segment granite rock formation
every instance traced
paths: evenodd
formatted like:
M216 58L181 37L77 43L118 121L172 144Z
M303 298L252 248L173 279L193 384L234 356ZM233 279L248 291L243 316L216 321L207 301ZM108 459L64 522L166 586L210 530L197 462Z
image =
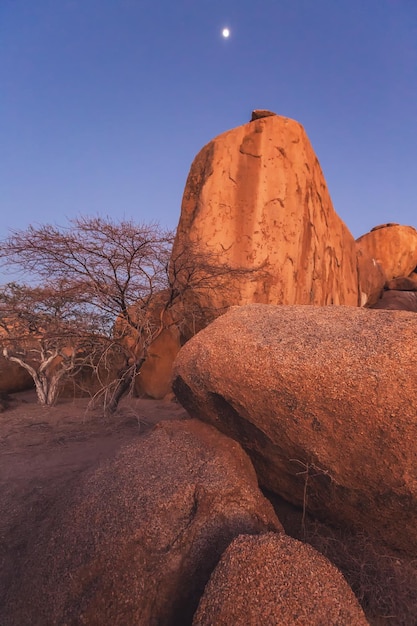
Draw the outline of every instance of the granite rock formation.
M192 164L184 192L181 214L172 257L178 259L185 251L192 264L194 258L197 269L201 259L208 254L212 263L223 269L227 279L227 289L207 289L205 296L200 294L202 310L223 311L226 306L256 302L270 304L335 304L358 305L361 301L355 242L350 232L334 211L320 165L302 126L294 120L269 114L216 137L200 151ZM174 283L181 291L188 278L188 272L177 272Z
M357 255L358 269L360 288L360 302L361 306L373 306L380 298L386 284L386 276L381 263L374 258L370 257L367 251L358 246L357 247Z
M137 325L138 331L132 326L128 326L122 317L118 318L115 325L115 331L122 343L131 354L131 359L135 358L140 361L142 357L146 357L135 380L135 393L139 396L146 396L156 399L161 399L171 392L172 365L180 347L180 336L179 327L173 318L172 313L167 307L167 301L170 293L166 290L154 294L145 308L142 302L136 307L132 307L129 311L133 321Z
M251 457L262 485L292 503L306 508L312 514L352 528L364 528L391 547L417 556L417 456L415 443L417 432L417 397L415 391L417 317L412 313L344 307L278 306L249 305L233 308L189 341L181 350L174 365L174 392L191 415L209 422L241 443Z
M401 310L417 312L417 272L413 271L409 276L403 276L391 279L385 283L384 290L376 301L371 304L371 308L394 310Z
M151 344L148 351L147 357L140 371L135 380L135 391L138 397L143 396L158 399L162 399L171 393L172 366L176 356L180 348L180 337L178 329L174 326L164 329L161 333Z
M239 445L210 426L194 420L163 422L149 434L121 449L116 456L82 479L71 497L65 493L61 502L55 503L44 526L26 549L25 570L9 591L7 608L2 623L41 626L48 624L111 624L115 626L142 624L174 625L190 623L209 576L221 555L234 537L240 534L283 530L270 504L261 494L252 464Z
M385 273L387 281L400 277L406 277L417 268L417 230L411 226L389 223L374 228L368 233L356 240L357 248L369 257L373 258L380 263Z
M262 626L298 626L302 624L310 626L366 626L368 622L352 591L340 572L324 557L308 545L284 535L268 533L256 536L240 536L234 539L221 558L210 579L193 620L193 626L246 626L250 624Z

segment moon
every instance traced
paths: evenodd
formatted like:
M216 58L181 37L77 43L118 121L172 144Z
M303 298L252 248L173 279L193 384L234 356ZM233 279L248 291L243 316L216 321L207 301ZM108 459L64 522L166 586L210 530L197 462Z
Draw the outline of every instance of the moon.
M222 31L222 35L225 39L229 38L230 34L230 29L228 28L223 28Z

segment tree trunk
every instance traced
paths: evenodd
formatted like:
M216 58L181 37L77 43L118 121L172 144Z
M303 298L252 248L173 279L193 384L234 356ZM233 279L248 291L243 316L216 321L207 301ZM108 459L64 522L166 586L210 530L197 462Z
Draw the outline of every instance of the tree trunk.
M51 406L55 404L57 397L59 389L59 381L62 376L52 376L49 381L48 377L43 373L34 377L35 386L38 398L40 404L46 406Z
M146 358L141 358L139 361L126 367L121 371L114 391L109 401L105 406L105 416L109 417L114 414L121 399L130 388L132 388L135 376L139 373L142 366Z
M34 377L35 388L39 402L41 405L45 406L48 404L47 401L47 394L42 383L42 381L40 381L38 377Z
M59 389L59 382L61 378L66 371L65 369L59 370L48 379L47 365L56 357L54 355L42 363L38 371L37 371L30 365L21 359L21 358L9 355L7 350L3 349L3 355L9 360L17 363L29 372L34 382L37 395L39 402L42 406L51 406L55 403Z

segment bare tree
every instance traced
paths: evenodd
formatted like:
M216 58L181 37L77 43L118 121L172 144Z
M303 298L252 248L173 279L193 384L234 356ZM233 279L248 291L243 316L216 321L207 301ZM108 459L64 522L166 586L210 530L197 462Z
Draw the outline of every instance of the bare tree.
M39 402L43 405L51 405L55 403L62 379L75 375L84 366L91 363L93 354L109 340L102 332L98 333L99 322L105 321L91 311L82 294L73 287L61 283L53 288L29 287L10 283L0 291L0 340L1 352L5 358L18 364L28 371L34 382Z
M147 316L146 312L155 295L169 288L168 266L174 234L156 224L135 224L130 221L115 222L99 217L73 219L67 228L48 225L37 228L30 226L27 230L14 232L1 244L0 261L18 268L22 275L40 283L44 287L38 289L38 294L53 289L56 295L58 285L67 285L63 298L77 295L77 301L73 301L80 311L80 296L82 296L83 312L78 322L88 319L94 338L102 343L103 337L112 337L111 344L106 345L99 363L104 362L116 343L123 358L124 364L112 385L102 384L107 412L112 412L123 395L131 385L146 357L148 347L163 328L163 316ZM110 332L117 319L117 334ZM38 340L42 337L39 325L36 330ZM67 373L75 371L68 366ZM44 364L46 356L41 356L41 360ZM59 323L64 322L63 318L59 316ZM65 331L68 338L74 336ZM20 358L15 354L12 359Z
M2 244L0 258L15 266L33 281L37 279L46 284L52 280L57 281L61 280L75 285L89 297L91 304L108 313L114 319L121 314L130 324L129 309L139 302L145 307L152 295L168 286L167 269L172 247L173 233L162 228L157 224L136 224L131 221L114 222L109 219L98 217L72 219L67 228L47 225L37 228L30 226L25 231L15 231Z

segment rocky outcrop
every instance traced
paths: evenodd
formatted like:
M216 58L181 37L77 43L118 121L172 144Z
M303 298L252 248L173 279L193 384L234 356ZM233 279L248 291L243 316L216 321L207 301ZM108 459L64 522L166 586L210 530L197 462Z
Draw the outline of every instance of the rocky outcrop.
M287 536L268 533L256 537L238 536L226 550L210 579L193 620L193 626L246 626L250 624L274 626L288 626L304 624L310 626L364 626L368 623L352 591L339 571L324 557L309 546Z
M411 226L389 223L374 228L368 233L357 239L356 244L359 251L374 259L380 263L385 273L387 281L391 280L398 277L406 277L417 268L417 230Z
M179 324L176 324L171 312L167 306L167 300L170 295L168 289L154 294L146 306L142 302L136 307L131 307L129 313L132 317L133 323L128 326L121 316L116 320L115 331L131 356L139 360L143 357L146 357L135 380L135 393L139 396L146 396L156 399L161 399L171 392L172 365L181 345L180 340ZM133 327L137 324L137 330Z
M379 300L370 307L376 309L399 310L417 312L417 291L393 290L385 290L382 294Z
M30 389L34 386L33 379L25 369L19 365L8 360L1 356L0 357L0 392L9 393L13 393Z
M171 391L172 367L176 356L180 348L180 339L178 329L173 326L164 330L151 344L145 361L140 371L135 380L135 391L138 396L145 396L156 399L161 399L167 396Z
M5 623L39 626L46 624L111 624L117 626L132 624L153 624L166 625L190 623L209 576L221 555L235 535L273 530L280 532L282 528L271 506L258 489L257 478L250 461L239 445L211 427L198 421L163 422L149 434L121 450L115 457L82 479L72 497L63 493L63 501L51 507L50 518L29 547L23 575L9 593Z
M223 311L226 306L254 302L278 304L337 304L358 305L360 301L355 240L345 225L334 211L320 165L302 126L293 120L275 115L267 115L220 135L203 148L193 162L184 192L181 214L171 261L171 275L180 291L189 283L190 267L200 269L206 256L212 268L222 268L223 288L219 288L219 281L209 285L202 295L204 281L196 281L202 311ZM188 260L186 271L173 271L173 264L185 256ZM205 277L211 273L201 267L200 276Z
M394 278L385 282L384 289L376 300L367 304L372 308L394 310L401 310L417 312L417 274L414 270L409 276L401 276Z
M253 461L262 485L315 515L346 526L365 528L392 547L417 555L417 492L416 469L417 397L415 390L417 317L413 313L373 310L353 307L249 306L233 308L188 342L181 350L174 366L174 392L191 415L207 421L242 443Z
M381 264L375 258L371 258L366 251L357 246L357 257L359 278L360 290L360 305L369 307L376 303L381 297L386 281L386 276Z

